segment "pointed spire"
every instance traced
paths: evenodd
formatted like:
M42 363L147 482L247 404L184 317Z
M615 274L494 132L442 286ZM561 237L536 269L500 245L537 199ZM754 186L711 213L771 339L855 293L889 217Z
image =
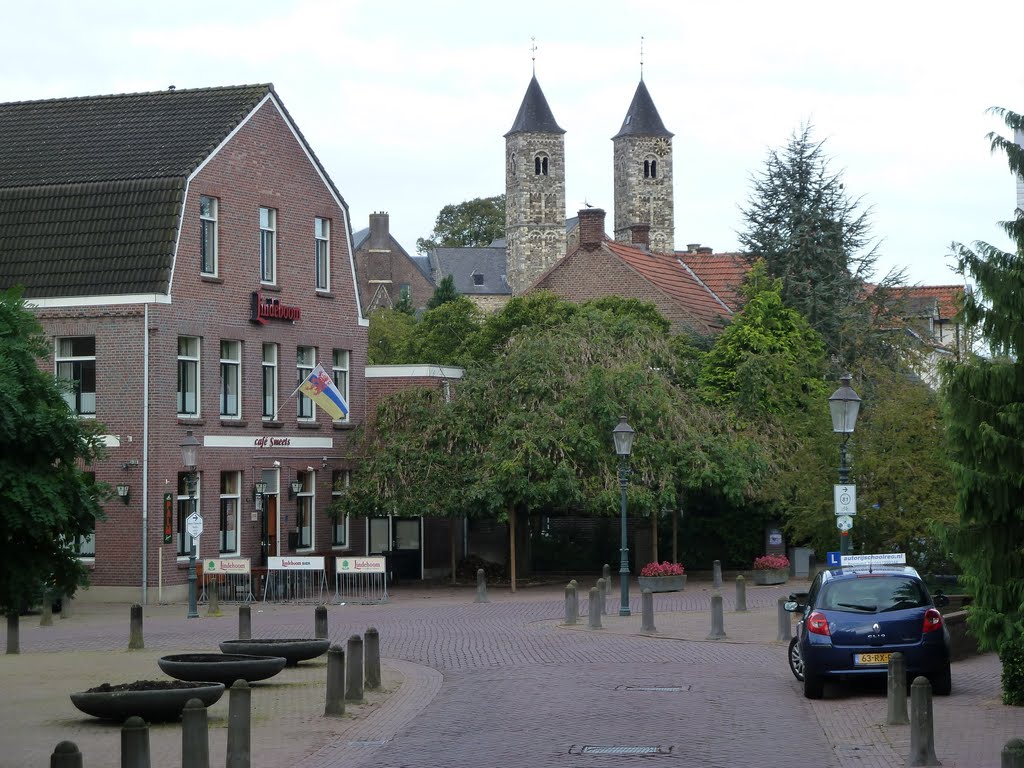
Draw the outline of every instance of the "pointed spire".
M674 135L667 130L656 108L645 84L641 78L620 130L613 139L625 136L659 136L670 137Z
M565 132L556 122L547 101L535 76L533 75L512 128L505 135L506 137L516 133L527 132L564 134Z

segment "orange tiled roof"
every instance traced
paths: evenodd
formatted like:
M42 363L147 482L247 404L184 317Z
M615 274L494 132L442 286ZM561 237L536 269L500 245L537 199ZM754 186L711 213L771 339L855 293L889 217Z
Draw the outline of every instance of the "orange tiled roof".
M732 311L738 311L744 302L739 293L739 288L750 267L745 257L738 253L695 253L687 251L678 251L674 254L691 270L698 280L708 287L715 295L729 306Z
M909 310L916 314L926 314L931 315L933 307L937 306L939 319L951 319L957 314L966 288L962 285L941 285L939 286L912 286L895 289L895 294L907 302Z

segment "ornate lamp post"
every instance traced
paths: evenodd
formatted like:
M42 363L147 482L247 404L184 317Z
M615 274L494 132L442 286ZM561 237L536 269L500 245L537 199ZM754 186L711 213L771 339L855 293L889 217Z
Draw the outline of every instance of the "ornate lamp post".
M196 504L195 495L198 478L197 472L199 441L194 436L192 431L188 430L185 438L180 446L183 465L187 468L186 483L189 496L190 517L196 513ZM198 618L196 583L197 579L196 568L196 549L195 536L190 533L190 550L188 574L188 611L187 618Z
M829 397L829 403L833 425L833 431L842 435L839 475L839 484L844 485L849 483L849 468L847 462L847 443L850 436L854 431L860 407L861 399L850 385L851 379L850 374L844 374L840 378L841 386ZM850 539L848 531L840 531L840 554L850 554Z
M265 566L267 563L269 543L269 534L267 514L265 508L265 503L264 496L266 493L268 485L265 481L259 480L254 483L254 498L256 509L260 514L261 530L261 564Z
M628 462L635 432L628 424L625 416L620 416L620 421L613 431L613 438L616 452L620 460L618 473L620 489L621 544L620 549L620 589L621 595L619 616L630 616L629 597L629 575L627 533L627 493L629 470Z

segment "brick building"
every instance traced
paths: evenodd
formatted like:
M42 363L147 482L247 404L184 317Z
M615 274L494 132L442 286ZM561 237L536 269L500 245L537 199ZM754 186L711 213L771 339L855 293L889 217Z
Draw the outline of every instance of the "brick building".
M391 234L388 213L381 212L370 214L368 227L353 233L353 244L355 255L356 271L362 306L367 315L380 308L390 309L407 295L414 309L424 308L436 289L427 257L410 256Z
M356 286L348 207L270 84L0 104L0 131L6 147L0 159L0 289L20 285L53 345L47 367L71 385L67 403L82 417L102 424L107 453L94 468L97 480L127 491L109 501L92 537L75 543L91 570L91 586L82 599L125 600L180 599L185 593L189 538L183 525L190 508L180 445L190 430L200 442L196 506L204 521L198 556L250 558L256 568L270 556L290 554L361 554L366 547L365 522L330 519L326 513L336 487L353 467L349 430L367 417L365 369L368 332ZM302 376L319 362L332 374L351 407L347 417L335 422L304 396L289 397Z

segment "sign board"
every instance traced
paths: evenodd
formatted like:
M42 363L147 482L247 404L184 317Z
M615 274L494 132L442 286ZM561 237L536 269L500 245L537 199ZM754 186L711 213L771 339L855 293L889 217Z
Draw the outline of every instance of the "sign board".
M186 518L186 530L192 538L197 538L202 535L203 527L203 522L202 518L199 514L194 512Z
M347 574L358 573L386 573L386 562L384 557L338 557L336 560L336 570L338 574L343 573Z
M163 497L163 543L170 544L173 540L175 531L174 528L174 506L173 495L170 493L165 493Z
M834 487L834 507L836 516L846 515L847 516L852 516L856 515L856 486L853 484L836 484Z
M848 515L842 515L837 517L836 518L836 524L838 529L845 532L851 530L853 526L853 518Z
M298 557L272 557L268 558L268 569L273 570L323 570L325 565L324 556Z
M869 554L853 555L844 555L840 558L842 566L867 565L906 565L906 554L901 552L896 553Z
M217 558L204 560L204 573L211 574L249 574L251 563L249 558Z
M831 551L826 553L826 565L832 567L837 567L841 565L841 553L837 551Z

